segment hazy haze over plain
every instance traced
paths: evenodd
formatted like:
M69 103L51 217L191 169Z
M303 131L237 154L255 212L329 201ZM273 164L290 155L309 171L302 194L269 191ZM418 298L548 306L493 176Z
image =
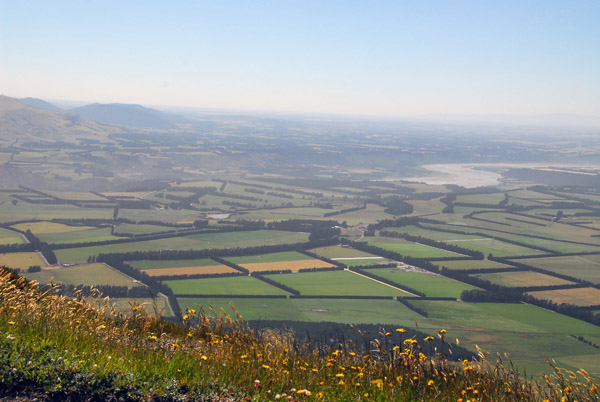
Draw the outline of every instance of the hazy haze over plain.
M596 1L403 1L288 1L228 2L146 1L0 1L0 91L7 96L158 105L387 116L394 117L433 115L453 116L490 115L498 116L559 115L548 120L571 121L574 115L582 115L597 126L600 118L600 2Z

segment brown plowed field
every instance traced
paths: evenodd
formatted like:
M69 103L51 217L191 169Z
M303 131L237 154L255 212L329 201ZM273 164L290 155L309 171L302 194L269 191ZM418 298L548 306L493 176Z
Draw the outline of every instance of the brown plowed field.
M146 273L150 276L179 275L211 274L230 273L238 272L237 271L227 266L223 265L211 265L207 266L181 267L153 269L147 270L142 271Z
M240 264L242 267L247 269L251 272L270 271L287 270L291 270L292 272L296 272L304 268L319 268L332 267L335 265L316 259L308 259L304 260L282 261L273 262L255 263Z
M550 300L558 304L564 303L582 306L588 306L600 304L600 290L595 288L587 287L589 288L560 289L558 290L531 292L528 293L536 298Z

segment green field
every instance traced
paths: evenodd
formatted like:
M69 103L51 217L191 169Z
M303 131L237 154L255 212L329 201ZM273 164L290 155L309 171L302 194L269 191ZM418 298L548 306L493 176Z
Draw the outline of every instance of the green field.
M33 204L27 204L24 202L20 202L16 206L9 204L0 205L0 222L28 221L39 220L64 219L82 219L89 218L112 219L113 210L106 208L77 208L72 205L55 205Z
M22 244L26 242L24 240L22 237L19 233L6 229L0 228L0 245L18 244Z
M80 225L76 226L72 226L54 222L44 221L37 222L29 222L17 224L12 226L17 229L25 232L25 231L29 230L35 235L47 234L62 233L66 233L76 231L90 230L95 228L92 226L84 226Z
M185 267L206 266L220 265L220 264L210 259L189 259L187 260L148 260L130 261L126 263L137 269L142 270L158 269L167 268Z
M460 254L440 249L417 243L411 242L405 240L385 237L366 237L368 244L374 246L398 253L404 256L408 256L416 258L435 258L454 257L463 256Z
M226 298L178 298L178 302L183 309L189 307L197 309L200 305L208 314L211 306L219 313L222 307L228 315L233 315L232 304L245 320L257 320L261 319L276 320L289 320L300 321L350 323L380 324L397 325L402 322L412 322L420 317L398 301L392 300L323 299L296 299Z
M515 271L511 272L506 272L482 274L473 275L481 279L487 280L494 284L510 287L544 286L551 286L558 285L573 284L573 282L552 276L532 271Z
M462 291L467 290L476 289L472 286L443 276L427 273L406 271L400 268L381 268L379 269L371 269L368 272L407 286L424 293L429 297L450 297L459 298Z
M297 290L303 295L333 295L338 296L342 295L365 296L407 296L407 293L399 289L393 288L347 271L327 271L323 272L315 272L273 275L269 275L270 278Z
M480 251L486 256L490 253L497 257L501 257L525 255L532 255L541 254L541 251L516 245L487 237L468 234L461 234L436 231L434 225L426 224L431 229L412 226L408 226L397 228L390 228L390 230L395 230L402 233L407 233L417 236L421 236L438 241L441 241L476 251ZM444 228L459 231L487 232L485 230L475 229L460 226L452 227L444 224ZM545 241L539 239L519 238L514 240L526 243L536 243ZM503 234L494 232L492 235L496 237L511 237ZM575 245L577 248L582 246ZM561 245L566 243L560 243Z
M588 323L530 305L520 304L468 303L458 302L422 301L412 301L412 303L428 312L429 318L419 320L418 325L422 330L440 328L447 329L447 337L451 339L458 338L461 345L473 349L477 345L494 356L496 352L507 353L518 368L526 367L528 374L544 371L549 372L551 368L544 362L544 357L555 358L574 356L583 356L585 361L589 358L588 365L579 367L567 366L568 369L586 368L593 373L598 373L598 361L600 361L600 351L568 336L569 334L588 335L600 335L600 328Z
M20 252L16 253L0 253L0 266L5 266L11 268L15 268L19 269L24 270L32 266L45 266L45 263L37 252Z
M114 232L122 234L132 234L134 235L143 234L157 233L171 231L177 230L172 227L155 225L143 224L120 224L116 226Z
M89 256L93 256L102 253L113 253L143 251L206 249L219 249L235 247L253 247L263 245L287 244L307 241L309 235L304 233L269 230L231 232L208 234L202 234L180 237L175 237L145 241L97 246L64 249L58 250L55 253L60 262L85 262Z
M104 228L95 228L91 229L74 231L59 233L38 234L37 237L42 241L51 244L78 243L97 242L99 241L116 240L122 239L123 238L111 235L111 228L106 227Z
M85 264L61 268L45 270L35 273L23 273L27 278L35 280L41 283L60 283L76 285L111 285L133 287L142 285L109 266L99 263L93 264Z
M198 294L221 295L286 295L289 293L270 285L260 280L250 276L236 277L215 278L197 279L175 280L163 282L173 289L174 294Z
M561 274L567 275L589 281L596 284L600 283L600 255L581 255L579 256L561 256L533 259L528 259L520 260L518 262Z
M348 266L366 266L378 264L390 263L391 260L355 249L347 247L335 246L331 246L327 247L323 247L309 250L323 257L335 260Z
M228 261L238 265L244 264L261 263L288 261L305 260L312 259L312 257L293 251L283 252L265 254L248 256L232 257L226 257L225 259Z
M511 266L505 264L494 261L488 260L450 260L448 261L436 261L435 264L441 267L444 266L450 269L457 270L482 269L507 268Z
M312 249L310 251L323 257L331 259L336 258L350 258L371 257L375 256L372 254L348 247L334 246L330 246L328 247L323 247Z
M457 203L461 203L482 204L496 205L505 199L505 192L498 192L500 193L483 194L463 195L457 196L456 201Z

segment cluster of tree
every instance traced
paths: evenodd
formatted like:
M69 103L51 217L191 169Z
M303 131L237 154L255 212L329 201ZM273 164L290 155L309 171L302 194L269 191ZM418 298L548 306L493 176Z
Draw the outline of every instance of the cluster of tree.
M392 195L381 199L380 205L385 207L384 212L393 215L406 215L411 214L414 210L413 205L407 202L401 197L396 195Z
M411 303L405 298L400 298L400 296L397 300L411 310L420 315L426 318L428 317L428 313L424 310L418 307Z
M313 258L322 260L323 261L336 266L337 267L342 268L346 267L346 264L344 264L338 261L330 259L330 258L323 257L315 253L308 250L298 250L298 252Z
M357 267L350 267L349 270L370 278L397 288L413 294L417 295L425 298L426 294L410 287L396 282L386 278L377 275L369 271L362 270Z
M367 207L366 203L364 203L360 206L351 208L343 209L339 211L335 211L326 213L322 216L327 217L348 213L363 210L367 208Z
M297 296L301 295L299 291L279 282L276 281L260 273L256 272L255 272L251 274L253 277L273 286L283 290L293 295ZM291 273L291 271L288 272Z
M327 209L333 209L333 204L329 202L314 202L313 204L312 200L308 205L316 208Z
M267 192L266 194L270 196L282 198L288 199L292 199L294 198L292 195L284 193L276 192Z
M353 268L356 269L364 270L382 268L393 268L397 267L398 263L378 263L380 264L362 265L354 265Z
M27 272L30 273L40 272L41 270L41 266L37 265L33 265L28 267Z
M262 200L260 199L255 197L226 193L218 192L211 195L216 196L224 198L229 198L242 200L247 201L259 202Z
M124 274L132 278L137 280L148 287L149 291L153 294L161 293L167 296L170 305L176 315L180 317L181 311L178 302L171 288L155 278L140 270L134 268L130 265L124 262L125 260L121 258L119 254L100 254L97 259L97 261L106 263Z
M63 201L51 198L43 198L39 197L33 198L25 196L17 195L12 195L12 197L16 200L18 200L32 204L66 204ZM16 202L13 202L13 205L16 205Z
M160 250L136 251L123 253L99 254L95 259L95 261L108 263L108 259L113 260L127 261L148 260L178 260L208 258L221 262L220 256L230 256L258 255L309 248L322 247L337 244L337 240L328 240L327 241L296 243L276 245L264 245L244 248L238 247L223 249L182 250Z
M581 336L571 335L570 336L588 345L600 350L600 346L589 340L580 335Z
M26 252L36 251L35 250L35 249L32 245L32 244L27 243L23 244L15 243L11 243L13 244L4 244L0 245L0 253Z
M344 270L344 267L339 266L335 266L333 267L329 267L309 268L302 268L297 271L300 273L312 272L331 271L335 271Z
M160 281L176 280L197 279L219 278L226 277L243 276L244 274L240 272L232 272L230 273L223 273L189 274L184 274L164 275L154 276L154 278Z
M479 260L484 259L485 255L481 252L451 244L440 241L436 241L425 237L419 236L414 236L407 233L402 233L395 231L386 231L382 230L379 234L385 237L399 238L433 247L453 252L460 254L467 255Z
M27 239L31 246L33 250L38 250L44 257L49 264L56 264L57 260L56 256L51 247L45 242L43 242L38 238L28 229L23 234Z
M421 222L426 223L430 223L434 224L443 222L430 219L419 217L402 217L395 219L384 219L379 221L375 224L368 224L368 230L380 230L387 227L400 227L404 226L417 225Z
M250 274L249 270L241 266L224 259L217 256L212 256L211 258L215 261L221 264L229 267L234 269L240 273L245 275L249 275Z
M258 194L264 195L266 193L264 192L266 191L252 188L244 188L245 193L246 192Z
M256 205L247 203L238 202L226 200L225 199L222 203L222 204L238 208L247 209L256 209L257 207Z

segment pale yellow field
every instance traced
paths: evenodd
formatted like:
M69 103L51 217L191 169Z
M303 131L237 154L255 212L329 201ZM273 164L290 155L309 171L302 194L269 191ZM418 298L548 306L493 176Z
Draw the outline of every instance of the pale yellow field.
M53 222L48 222L45 221L41 222L34 222L18 224L11 226L19 230L24 231L30 230L34 234L41 234L64 233L92 229L95 227L85 226L71 226Z
M234 269L224 265L212 265L208 266L180 267L179 267L142 270L150 276L177 275L184 275L207 274L233 273L238 271Z
M599 289L589 287L587 288L563 289L557 290L533 292L528 292L533 296L540 299L550 300L558 304L565 303L581 306L588 306L600 304L600 289Z
M11 268L26 269L31 266L35 265L42 266L46 265L41 258L38 253L32 252L21 252L17 253L6 253L0 254L0 266L5 266Z
M251 272L270 271L287 270L291 270L292 272L296 272L304 268L319 268L332 267L335 265L316 259L309 259L305 260L300 260L288 261L256 263L240 264L242 267L247 269Z

